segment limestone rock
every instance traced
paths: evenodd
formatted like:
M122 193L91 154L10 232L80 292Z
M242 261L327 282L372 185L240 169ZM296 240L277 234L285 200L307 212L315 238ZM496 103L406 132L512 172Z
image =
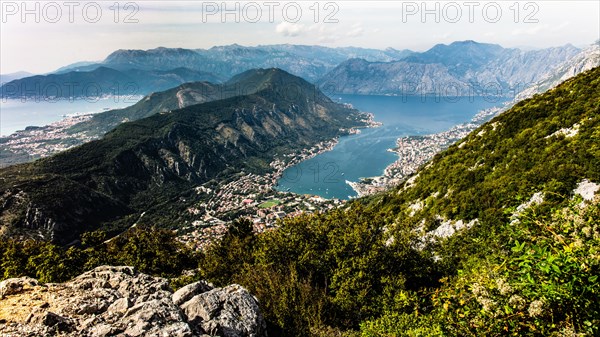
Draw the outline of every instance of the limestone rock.
M166 279L143 274L130 267L102 266L87 272L66 283L40 285L35 279L27 278L9 279L0 283L0 306L10 306L16 302L23 304L15 307L20 312L0 313L0 336L43 336L50 335L103 337L107 336L148 337L162 336L169 337L204 337L208 336L237 337L266 337L266 325L256 299L238 284L218 289L203 280L186 286L173 293Z
M207 292L195 296L181 306L188 319L188 322L195 327L199 327L211 335L215 335L226 337L257 337L266 335L266 324L260 312L257 300L246 290L239 285L234 284L223 288L217 288Z
M6 296L18 293L22 291L24 287L32 287L38 285L38 281L32 278L28 277L24 277L20 278L13 278L5 280L0 283L0 300Z
M54 313L49 311L38 310L29 316L26 322L33 325L38 325L49 328L55 331L66 332L72 331L74 327L73 326L69 319L65 318Z
M195 282L185 286L175 292L172 297L173 301L176 305L180 305L186 302L196 295L212 290L214 287L208 283L204 281L198 281L200 282Z
M120 314L124 314L129 308L132 304L130 299L128 298L119 298L108 307L107 311L110 312Z

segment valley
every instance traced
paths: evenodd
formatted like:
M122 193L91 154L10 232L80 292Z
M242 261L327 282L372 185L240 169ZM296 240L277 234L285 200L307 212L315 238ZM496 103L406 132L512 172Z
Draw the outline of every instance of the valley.
M25 71L3 75L0 89L11 132L0 139L0 334L10 336L242 337L557 336L595 336L600 334L600 282L600 40L591 45L565 43L558 31L571 29L569 24L535 31L504 31L509 47L496 43L506 41L488 34L490 43L436 37L434 43L416 48L343 47L346 40L374 40L386 33L358 23L325 26L304 21L232 26L214 22L203 26L202 34L184 35L159 47L166 33L155 34L145 44L109 43L96 33L85 38L107 42L91 62L76 62L37 76ZM544 34L549 29L560 43L518 47L516 40ZM176 3L168 10L179 14L178 33L195 26ZM502 25L481 25L482 33L470 30L468 36L501 29ZM208 37L231 44L206 48ZM27 105L40 98L59 100L55 104ZM271 25L281 39L268 39L265 27ZM161 16L164 4L143 5ZM256 36L240 40L242 26ZM215 38L214 27L228 27ZM101 99L103 103L84 103L86 98ZM129 96L136 98L125 104L116 101ZM308 39L320 45L302 45ZM248 42L245 47L229 40Z
M507 329L521 334L546 335L559 331L580 331L591 336L596 334L598 304L592 299L597 291L599 198L598 145L600 66L565 81L549 91L517 103L494 117L495 110L479 115L475 120L492 118L437 154L408 179L385 191L345 203L341 208L334 204L327 211L281 219L274 228L256 226L251 220L238 218L225 230L217 219L205 218L214 225L202 235L221 236L221 240L196 247L181 242L181 238L202 242L198 233L200 224L180 228L180 233L143 224L147 214L155 225L161 219L147 211L136 217L136 225L125 233L103 242L108 232L98 231L83 234L82 246L64 250L44 241L5 241L0 247L7 262L0 265L5 274L22 258L19 252L28 250L28 261L42 261L30 265L41 280L67 280L97 263L136 265L142 271L167 276L174 285L190 284L203 289L186 288L185 292L207 292L193 280L208 279L218 285L238 283L258 298L269 331L280 331L286 335L311 335L305 330L314 325L326 331L360 335L395 334L402 332L452 335L502 333ZM65 325L37 325L10 321L1 331L14 332L23 329L88 329L79 325L93 314L117 326L121 324L100 307L87 312L60 311ZM253 183L263 184L259 175L238 172L216 195L214 206L234 191L252 192ZM85 173L75 170L79 164L50 158L35 174L59 164L64 176L73 181ZM269 195L246 201L248 207L264 208L275 208L292 200L287 197ZM309 298L286 310L273 305L281 300L279 289L288 289ZM22 302L30 299L20 288L11 289L0 303L11 303L18 295ZM131 267L101 267L93 273L122 272L138 275ZM131 130L126 122L103 140L120 141L120 129ZM165 310L162 305L141 301L146 310ZM20 283L35 287L38 281L14 279L3 284ZM319 323L310 320L321 305L332 309L319 314ZM173 320L159 321L151 329L166 329ZM188 195L178 194L169 204L185 203ZM210 184L191 192L211 195ZM279 316L292 323L272 326ZM118 316L129 320L134 310L121 312ZM2 170L2 179L13 179L11 171ZM197 326L195 322L180 325L181 329ZM117 287L105 281L102 289ZM578 306L587 308L582 313L572 309ZM27 193L25 179L19 187ZM46 263L59 260L67 264ZM129 133L129 141L138 139ZM154 118L137 123L150 123ZM353 322L364 320L358 327Z
M399 166L400 170L414 172L436 153L456 140L459 134L466 135L469 128L474 130L475 124L469 122L472 118L479 120L485 111L476 116L480 111L501 104L501 100L482 97L462 97L449 101L432 97L412 96L408 97L384 96L340 95L337 100L350 103L359 110L373 112L376 121L381 122L382 126L373 129L361 130L360 134L343 137L333 149L314 158L300 163L286 170L279 182L278 191L289 190L298 194L314 194L324 198L336 198L345 200L362 194L359 181L384 174L393 180L389 165ZM390 151L397 146L398 139L415 138L410 148L406 148L407 153L399 154ZM376 180L372 189L381 191L392 186L391 182ZM406 175L395 175L395 181L401 181Z
M248 94L194 105L121 124L102 138L32 163L12 166L0 171L3 189L8 192L2 196L4 207L0 216L4 220L3 227L28 236L42 236L63 244L69 243L86 230L79 226L84 222L89 229L104 227L116 231L129 227L142 211L146 214L141 220L156 223L178 223L187 217L178 212L202 196L195 195L194 188L205 183L220 184L241 171L262 175L277 171L276 158L286 163L295 158L294 153L303 159L302 150L351 132L352 128L369 126L373 117L332 101L304 80L277 69L258 69L241 74L239 79L255 86L255 90ZM277 83L294 84L303 99L290 100L288 91L281 91ZM225 200L225 211L236 207ZM170 205L173 198L186 201ZM22 217L17 214L30 214L33 209L36 215ZM71 203L63 203L64 198L70 199Z

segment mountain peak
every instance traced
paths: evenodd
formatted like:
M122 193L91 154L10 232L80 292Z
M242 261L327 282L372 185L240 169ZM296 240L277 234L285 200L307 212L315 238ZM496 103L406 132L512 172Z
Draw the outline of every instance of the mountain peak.
M482 45L486 43L480 43L473 40L464 40L462 41L456 41L451 43L450 45L469 45L467 44L476 45Z
M478 69L494 58L499 56L505 49L499 45L495 44L482 43L470 40L452 42L450 45L442 44L438 44L423 53L417 53L406 58L404 60L417 63L438 63L450 67L452 72L456 74L464 74L466 71Z
M189 83L184 90L176 88L146 97L127 116L142 117L149 111L165 112L120 124L101 139L32 163L0 170L0 191L7 191L13 182L22 181L26 183L19 188L27 201L10 209L5 208L3 214L27 214L22 208L32 204L39 210L34 221L22 217L23 227L42 230L44 237L65 244L77 239L80 233L114 221L115 226L123 224L132 214L145 212L152 204L165 202L194 187L214 179L229 178L242 171L263 174L272 170L270 164L278 155L289 154L341 135L348 129L357 126L364 126L364 121L357 118L357 111L333 102L311 84L278 68L265 68L247 71L235 77L220 90L214 90L204 83ZM125 109L108 111L102 114L106 120L124 121ZM25 172L39 172L35 181ZM187 100L205 101L204 103L188 105ZM229 97L200 97L203 93ZM0 197L0 204L5 200L5 194Z
M271 82L278 82L286 81L290 83L303 83L307 85L311 85L303 79L297 76L291 74L282 69L273 67L274 68L263 68L251 69L241 73L233 77L227 82L228 84L235 83L239 83L243 85L250 84L255 84Z

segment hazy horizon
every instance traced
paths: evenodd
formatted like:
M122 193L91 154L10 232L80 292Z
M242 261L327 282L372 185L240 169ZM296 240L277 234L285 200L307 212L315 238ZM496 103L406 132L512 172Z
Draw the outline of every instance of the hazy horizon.
M372 48L352 45L331 47L326 45L312 44L294 44L290 43L276 44L245 45L240 43L231 43L233 44L221 45L216 45L205 48L184 48L182 49L195 50L207 50L212 48L236 45L252 48L279 45L290 45L314 47L339 48L357 48L379 50L384 50L391 48L401 51L403 49L392 48L394 47L378 48ZM9 75L22 72L25 73L29 73L35 75L41 75L46 73L50 73L57 70L62 67L81 62L101 62L112 53L121 50L142 50L147 51L162 48L182 48L180 47L174 47L156 46L156 47L144 49L126 48L120 48L114 50L100 59L92 60L81 60L70 63L60 65L59 67L43 72L33 72L25 70L19 70L9 73L2 72L1 75ZM526 51L531 50L539 50L547 48L561 47L570 44L581 49L588 47L596 42L591 43L586 45L575 45L568 43L561 45L555 45L544 47L519 46L509 47L503 45L499 45L504 48L514 48ZM420 50L416 50L405 48L414 52L424 52L438 44L434 44L428 48ZM462 42L470 40L458 40L448 43L442 43L447 45L456 42ZM494 44L489 42L472 40L478 43L485 44Z
M237 44L248 46L281 44L316 45L327 47L351 47L424 51L439 43L468 40L498 44L506 48L537 49L562 46L569 43L581 48L590 45L600 38L600 4L595 1L543 1L519 3L485 1L465 2L432 1L426 2L401 1L397 2L281 2L164 2L142 1L122 3L84 2L27 2L2 1L1 9L0 73L5 74L23 71L34 73L47 73L69 64L82 61L100 61L117 49L152 49L158 47L196 49L207 49L214 46Z

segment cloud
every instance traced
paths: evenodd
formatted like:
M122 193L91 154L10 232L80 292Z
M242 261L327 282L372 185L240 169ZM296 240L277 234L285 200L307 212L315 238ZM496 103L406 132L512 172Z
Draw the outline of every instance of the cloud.
M338 42L344 37L339 34L337 25L332 25L320 23L316 24L312 24L306 28L307 35L311 36L311 37L316 39L319 43L323 43L327 44L337 42Z
M286 22L285 21L280 23L276 26L276 32L283 35L284 36L291 37L295 37L301 35L305 32L305 25L301 24Z
M549 30L550 27L546 24L539 25L539 24L535 26L528 29L516 29L512 31L512 35L528 35L532 36Z
M572 24L568 21L565 21L559 25L555 26L552 27L552 31L555 32L561 31L565 29L566 28Z
M446 31L446 32L439 34L434 34L433 36L438 40L444 40L444 41L449 39L449 38L453 36L453 32L451 31Z
M364 31L364 28L363 28L361 23L358 23L353 25L351 30L346 33L347 36L350 37L358 37L362 35L363 35Z

